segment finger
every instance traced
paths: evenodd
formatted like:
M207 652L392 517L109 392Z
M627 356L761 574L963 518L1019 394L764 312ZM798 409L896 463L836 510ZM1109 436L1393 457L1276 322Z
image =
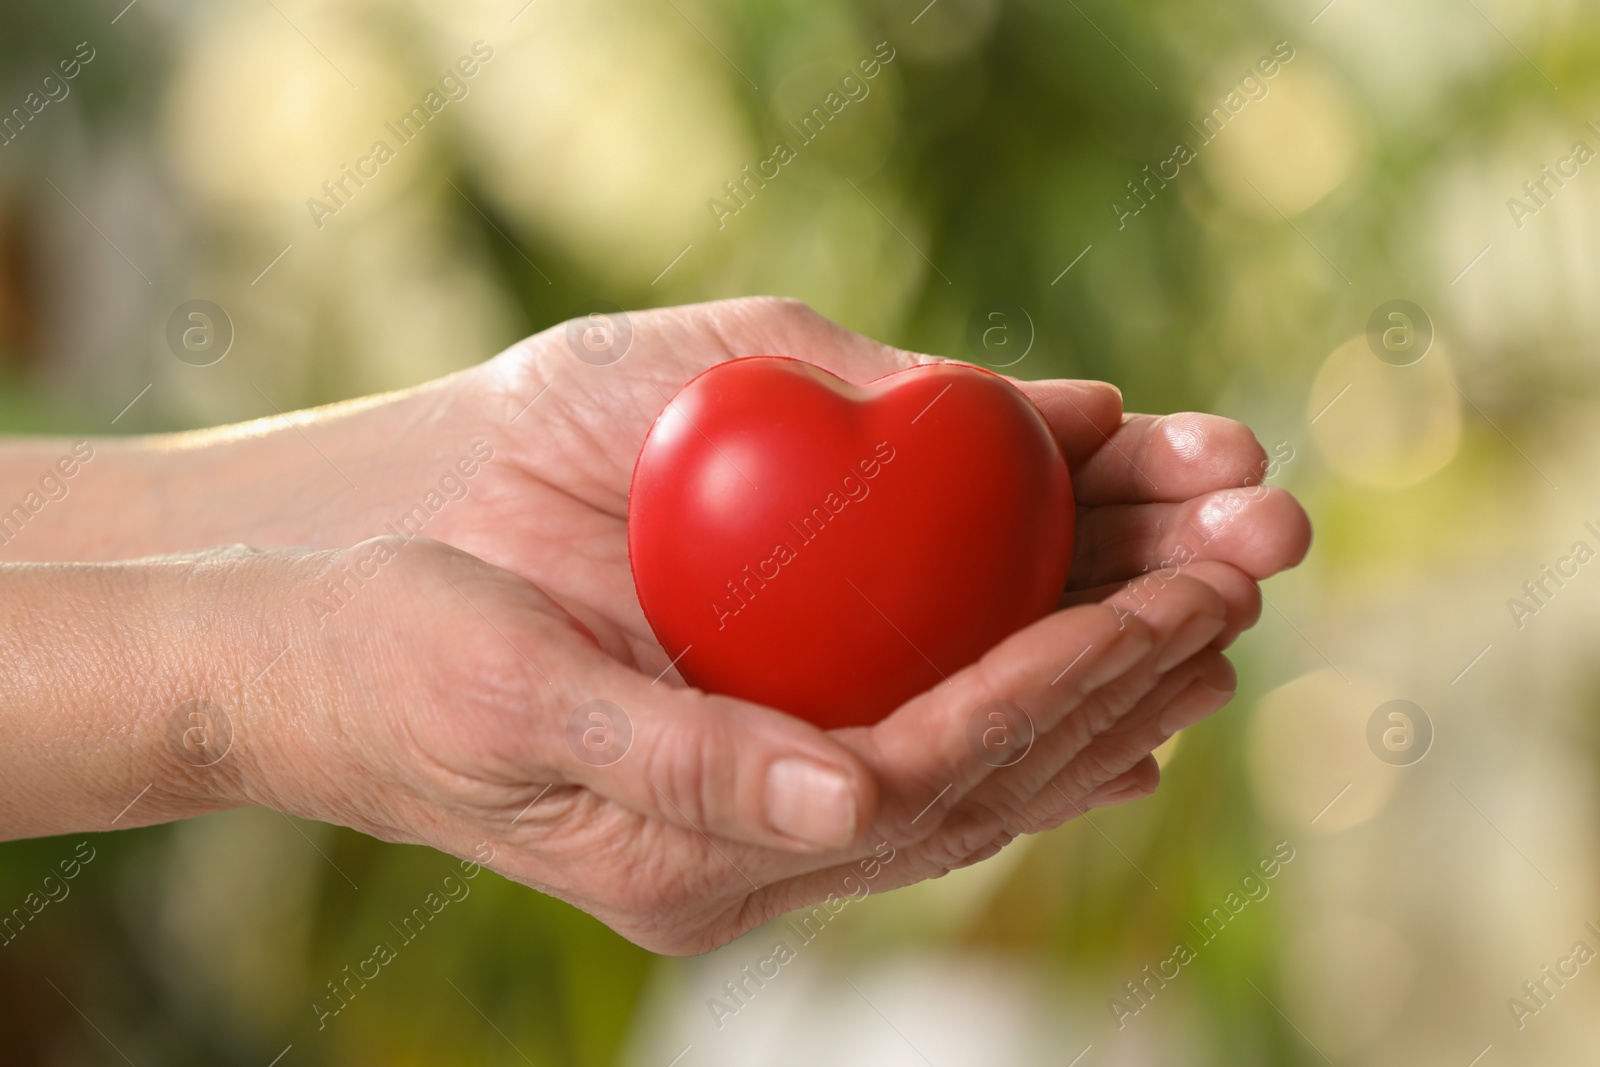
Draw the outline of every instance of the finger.
M1123 415L1121 391L1109 383L1089 380L1057 380L1027 381L1012 379L1013 384L1023 391L1041 412L1062 450L1073 473L1119 429Z
M1113 717L1107 727L1087 737L1072 737L1078 725L1070 720L1062 728L1038 738L1033 748L1021 760L996 772L972 792L964 803L998 815L1000 827L1020 833L1039 822L1042 813L1059 813L1066 818L1066 803L1079 803L1129 769L1166 739L1158 732L1164 711L1197 680L1216 688L1232 682L1231 667L1220 653L1210 650L1191 657L1169 672L1135 671L1098 693L1093 699L1121 699L1125 710ZM1114 697L1108 695L1118 687L1125 691Z
M1182 574L1171 583L1159 603L1141 604L1131 591L1125 589L1107 598L1101 606L1109 610L1120 632L1126 628L1141 627L1149 632L1145 655L1135 658L1129 650L1127 662L1111 670L1088 671L1083 663L1072 662L1067 669L1046 681L1029 674L1019 674L1009 680L1010 699L1027 711L1038 736L1044 736L1071 722L1075 728L1097 733L1107 724L1079 711L1090 711L1104 703L1121 710L1143 696L1156 675L1187 659L1211 642L1226 622L1226 605L1219 593L1205 582ZM1075 685L1081 695L1076 700L1061 701L1061 688ZM1104 635L1100 640L1114 639L1118 634Z
M1083 802L1085 810L1113 806L1152 795L1159 786L1161 772L1159 764L1153 755L1147 755L1130 769L1090 794Z
M1138 744L1124 747L1145 752L1131 757L1130 767L1079 799L1073 799L1073 792L1082 792L1078 781L1085 772L1076 765L1064 768L1058 779L1039 795L1037 802L1029 807L1021 820L1029 825L1027 832L1039 832L1050 829L1093 808L1127 801L1154 791L1154 785L1141 794L1126 786L1126 779L1137 772L1146 761L1154 762L1153 754ZM1206 683L1196 679L1168 707L1181 710L1193 720L1213 713L1228 702L1233 693L1212 688ZM1104 774L1104 768L1099 756L1085 752L1085 764L1095 764L1095 774Z
M554 771L563 781L578 784L625 807L668 824L722 839L791 852L810 853L846 848L874 818L878 792L873 773L858 756L829 735L797 717L735 699L649 684L643 677L619 666L592 676L571 718L547 727L543 749L554 754Z
M1131 583L1122 587L1103 602L1117 614L1121 622L1128 623L1136 619L1150 628L1160 646L1155 668L1166 672L1215 640L1227 623L1227 604L1217 590L1199 578L1180 573L1162 587L1160 596L1146 599L1141 588Z
M955 858L937 855L921 847L896 846L884 838L875 838L872 852L859 858L791 876L762 886L747 898L743 908L751 927L774 918L814 905L832 895L837 899L849 898L856 900L940 877L961 865L963 859L992 842L996 835L992 833ZM803 912L798 918L803 924L810 915ZM817 919L825 923L828 914L825 910Z
M1232 700L1237 688L1237 673L1227 657L1212 649L1194 656L1182 672L1172 672L1174 684L1163 687L1098 738L1079 755L1074 781L1083 792L1095 792L1183 729L1187 729L1215 713Z
M1085 605L1054 614L1007 639L979 660L900 708L875 726L840 732L835 736L858 752L879 778L882 799L876 832L900 843L929 835L949 808L995 768L980 758L972 738L983 729L989 709L1000 709L1007 716L1020 707L1038 730L1049 730L1088 696L1139 665L1155 653L1150 628L1137 618L1121 621L1106 605Z
M1196 559L1222 560L1260 581L1299 563L1309 549L1312 533L1309 519L1301 505L1287 492L1276 487L1258 486L1213 492L1183 502L1106 506L1083 511L1075 536L1071 583L1083 586L1123 581L1144 573L1170 569Z
M1028 726L1034 738L1052 737L1052 751L1062 763L1138 702L1158 671L1186 659L1214 638L1225 621L1221 596L1201 581L1179 577L1165 596L1139 619L1115 600L1062 612L1014 636L974 665L862 734L863 754L880 778L884 798L877 830L898 843L927 838L968 794L980 788L1006 757L991 761L976 740L990 737L989 720L1004 732ZM1025 772L1036 786L1053 772L1053 768ZM1072 654L1063 667L1063 647Z
M895 845L886 839L880 840L869 857L799 874L760 888L747 899L746 910L753 918L752 925L829 897L862 899L867 895L912 885L991 858L1020 835L1005 828L997 813L971 805L952 813L933 838L913 845ZM1129 781L1137 780L1137 774L1158 780L1159 772L1151 758L1149 768L1139 767ZM1081 813L1087 807L1072 811L1062 819ZM1155 783L1152 779L1145 788L1153 790Z
M869 858L800 874L764 887L750 897L746 907L762 921L834 894L856 898L934 878L993 856L1018 835L1021 822L990 805L972 803L953 810L928 839L909 845L880 840ZM1159 780L1159 767L1147 753L1112 779L1119 787L1105 791L1114 799L1101 798L1099 803L1122 802L1154 789ZM1058 803L1058 807L1037 818L1027 832L1053 827L1090 809L1088 792L1078 802Z
M1225 624L1212 643L1212 647L1227 648L1245 631L1259 620L1263 601L1259 584L1230 563L1208 560L1198 560L1182 568L1183 575L1207 584L1220 595L1225 606ZM1144 575L1129 582L1118 582L1070 592L1063 599L1063 605L1101 602L1114 595L1130 589L1141 605L1153 601L1168 583L1163 571ZM1133 613L1137 616L1142 608L1136 608Z
M1036 737L1026 765L1008 764L993 775L1006 781L986 781L971 794L981 799L990 788L1002 791L1021 789L1019 800L1025 800L1065 763L1142 702L1170 668L1186 661L1213 640L1225 622L1223 601L1213 588L1193 578L1173 582L1170 595L1135 619L1125 602L1113 595L1104 604L1118 615L1120 625L1143 624L1151 633L1151 651L1134 666L1090 691L1070 710L1050 714L1046 691L1021 692L1019 703L1030 714Z
M967 751L964 758L949 756L948 747L930 739L955 727L962 734L966 724L950 712L968 707L976 694L967 693L965 701L949 690L971 685L971 680L957 675L874 726L834 734L863 755L883 782L878 823L858 840L858 850L870 845L870 853L816 870L801 870L754 891L746 909L758 922L828 896L860 896L937 877L994 848L1015 815L981 802L945 809L962 776L982 767L973 777L980 782L989 769ZM991 654L1000 684L1011 669L1024 684L1060 663L1062 638L1072 641L1098 637L1099 655L1079 652L1057 676L1061 685L1091 685L1090 694L1131 684L1130 675L1152 671L1159 651L1153 638L1137 636L1150 628L1133 618L1125 624L1129 637L1119 638L1113 615L1093 612L1094 605L1054 614L1009 640ZM1194 631L1173 601L1149 617L1169 633L1165 640L1195 641ZM1199 614L1215 593L1194 581L1188 592ZM915 806L891 817L888 812L906 792L915 792ZM955 780L937 783L947 768Z
M1227 659L1215 651L1196 656L1191 669L1168 676L1176 682L1160 687L1136 708L1074 758L1022 809L1017 823L1032 832L1053 827L1095 805L1097 798L1119 791L1115 784L1171 736L1215 713L1233 698L1237 680Z
M1074 488L1079 505L1185 500L1214 490L1260 483L1268 466L1266 454L1250 429L1237 421L1208 414L1184 413L1165 416L1128 415L1107 441L1074 472Z
M1015 840L1018 835L1003 832L994 839L977 850L954 863L951 869L956 870L962 869L990 859L997 855L1007 846Z

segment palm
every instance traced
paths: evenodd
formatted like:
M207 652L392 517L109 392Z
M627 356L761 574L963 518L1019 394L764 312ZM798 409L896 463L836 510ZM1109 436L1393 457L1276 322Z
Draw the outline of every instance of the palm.
M1094 606L1061 613L1025 632L873 728L839 731L833 735L867 762L884 786L879 820L857 848L842 854L799 854L704 833L699 818L659 791L646 799L661 810L649 814L608 794L608 786L652 772L650 757L630 752L597 779L553 783L533 769L551 760L535 748L525 709L547 701L553 679L573 674L599 691L613 691L620 668L584 638L562 611L503 571L437 544L406 557L405 590L433 607L435 625L417 638L428 643L398 658L412 672L399 688L433 697L397 721L370 707L347 717L353 724L394 723L397 739L377 750L414 745L447 774L420 778L426 814L402 819L405 839L424 824L438 827L422 839L445 848L486 833L495 844L497 870L575 903L636 942L667 951L703 951L792 908L866 885L859 863L882 841L898 842L868 886L875 892L926 879L986 857L1020 834L1076 816L1096 786L1136 765L1161 738L1157 716L1192 679L1216 678L1220 656L1197 656L1170 672L1159 667L1148 642L1123 659L1133 666L1079 696L1073 686L1055 685L1062 647L1116 645L1118 630L1109 612ZM1041 731L1034 751L1014 766L995 769L976 764L966 749L963 726L978 692L990 690L999 674L1013 675L1002 692L1034 710ZM729 699L657 688L657 721L684 721L694 708L744 718L764 712ZM1161 632L1211 594L1190 582L1150 617L1151 630ZM452 655L436 656L438 635L448 635ZM395 823L355 823L376 834ZM640 696L635 714L650 712Z
M462 510L442 538L533 581L652 675L668 663L639 611L626 550L627 495L634 460L654 419L684 383L713 364L744 355L787 354L802 356L849 380L863 381L915 363L919 357L880 346L808 312L757 301L644 312L632 317L633 340L624 357L613 365L593 366L573 357L560 326L504 353L483 369L485 387L497 395L484 403L508 411L507 462L494 465L504 484L475 508Z

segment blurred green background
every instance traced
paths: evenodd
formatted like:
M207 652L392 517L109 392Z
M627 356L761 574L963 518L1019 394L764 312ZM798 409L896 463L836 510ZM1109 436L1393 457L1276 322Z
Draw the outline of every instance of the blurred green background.
M446 857L256 810L165 827L4 845L0 908L12 909L86 839L71 890L0 948L0 1060L33 1064L937 1064L1540 1064L1580 1061L1600 1038L1600 966L1569 964L1577 941L1600 950L1597 854L1600 578L1581 567L1518 624L1508 605L1599 521L1600 172L1576 147L1600 151L1600 12L1581 0L1282 0L1278 2L551 0L219 0L17 0L0 11L0 246L0 430L96 433L199 427L303 406L411 384L473 363L600 300L631 308L780 292L886 342L990 363L1022 377L1094 376L1118 383L1133 410L1209 409L1248 420L1284 461L1273 477L1308 502L1319 538L1305 567L1270 584L1263 624L1237 646L1242 691L1231 709L1166 747L1160 794L1013 844L991 862L851 907L720 1030L706 1000L769 952L770 931L693 961L651 958L577 911L487 873L325 1030L309 1005L451 869ZM480 40L494 53L426 128L320 224L308 205ZM194 298L225 308L236 337L226 360L195 368L167 349L168 316ZM789 130L876 49L894 57L804 146ZM1273 849L1294 857L1211 941L1196 929ZM1384 352L1366 336L1374 310L1402 298L1423 345ZM723 189L781 141L796 155L740 206ZM1196 955L1142 1004L1128 992L1183 939ZM88 54L60 100L44 76ZM1542 967L1579 969L1533 998ZM1402 720L1371 721L1390 700L1412 701Z

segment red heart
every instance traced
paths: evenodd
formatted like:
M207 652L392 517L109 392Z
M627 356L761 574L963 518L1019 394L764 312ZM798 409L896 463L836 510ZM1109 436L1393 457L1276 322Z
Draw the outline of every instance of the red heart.
M686 384L656 420L639 454L630 491L627 546L639 600L655 634L689 684L794 713L824 728L870 724L977 659L996 643L1054 609L1064 587L1071 554L1074 508L1067 464L1041 414L1021 392L997 374L958 364L918 365L858 387L797 359L755 356L719 364Z

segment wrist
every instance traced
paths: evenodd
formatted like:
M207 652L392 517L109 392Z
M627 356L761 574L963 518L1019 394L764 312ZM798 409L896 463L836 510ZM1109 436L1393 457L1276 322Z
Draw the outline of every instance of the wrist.
M0 657L12 668L0 688L0 721L8 740L0 754L0 836L17 837L146 825L215 811L244 803L261 771L252 738L272 716L254 714L251 694L270 658L276 618L267 570L248 549L234 548L188 556L99 565L9 565L0 567Z

